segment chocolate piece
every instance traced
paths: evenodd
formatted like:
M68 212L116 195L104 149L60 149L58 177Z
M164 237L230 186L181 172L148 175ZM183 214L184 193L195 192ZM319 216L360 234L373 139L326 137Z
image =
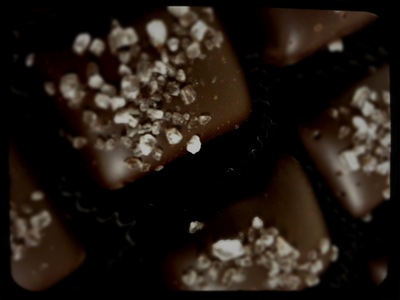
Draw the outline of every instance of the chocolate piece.
M194 239L186 245L169 253L166 258L163 270L167 288L175 290L297 290L317 285L320 281L319 276L331 262L338 258L338 249L332 245L313 191L299 163L291 157L285 156L279 160L271 176L262 192L234 203L204 224L204 228L192 234Z
M334 42L329 49L332 51L340 51L344 45L340 43L340 39L361 29L376 19L377 17L371 13L363 12L323 10L293 9L277 8L266 8L261 11L262 19L262 27L265 32L265 41L263 49L263 56L266 63L276 65L283 66L293 64L301 60L322 48L327 47L329 43Z
M200 150L202 143L236 128L248 118L250 111L250 97L236 57L211 8L170 7L135 22L121 24L115 19L109 33L101 38L84 32L77 35L71 50L43 54L36 58L45 78L45 90L55 100L68 124L67 132L72 145L81 152L92 177L105 188L115 189L135 180L153 170L161 170L163 165L188 152L195 154Z
M45 290L69 275L79 267L85 258L85 253L83 249L73 236L50 203L50 196L43 190L43 186L25 165L15 148L10 149L10 180L11 184L10 195L10 218L11 232L10 241L12 253L11 262L11 270L14 281L25 289L33 291Z
M387 270L388 266L387 257L376 257L378 258L371 259L368 263L368 267L372 281L377 285L380 285L386 277L387 275Z
M342 203L345 208L355 217L364 217L368 214L385 199L390 199L389 175L390 171L390 146L391 142L389 104L390 100L389 89L389 68L386 66L361 81L334 100L329 108L314 119L301 126L300 135L305 147L316 166L334 193Z

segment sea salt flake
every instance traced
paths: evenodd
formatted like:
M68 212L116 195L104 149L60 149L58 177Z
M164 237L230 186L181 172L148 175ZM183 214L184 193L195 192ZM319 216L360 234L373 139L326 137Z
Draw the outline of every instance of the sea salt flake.
M198 270L204 270L208 269L211 265L211 261L208 257L208 256L204 254L200 254L197 258L197 262L196 262Z
M342 139L349 135L351 131L350 127L343 125L341 126L340 126L338 134L338 138L341 139Z
M76 99L78 97L78 93L80 86L78 75L74 73L70 73L66 74L61 77L60 84L59 88L62 95L65 99L70 100Z
M191 37L195 40L199 42L201 42L203 39L208 29L208 28L207 24L203 21L201 20L197 20L192 26L190 32Z
M132 70L126 65L125 64L121 64L118 69L118 74L123 77L126 76L127 76L132 74Z
M78 35L77 35L73 43L73 45L72 47L75 54L80 55L84 54L84 53L87 49L91 41L91 37L89 33L82 33Z
M155 61L153 68L153 72L156 73L158 73L162 75L166 75L167 73L167 68L165 64L161 61L157 60L158 61Z
M142 162L140 158L134 157L130 157L124 160L124 161L127 167L131 168L132 169L137 169L141 170L142 168Z
M385 200L389 200L391 196L390 189L388 186L387 188L386 188L382 191L382 195Z
M368 132L368 125L364 118L363 118L359 116L354 116L352 119L352 123L355 128L356 128L358 133L362 134Z
M115 147L115 143L116 143L115 139L111 138L110 138L106 140L104 146L104 150L109 151L113 150Z
M257 216L253 218L252 223L252 227L256 229L260 229L263 228L264 224L263 220L261 219Z
M186 80L186 76L185 72L181 69L179 69L176 74L176 80L180 82L185 82Z
M174 37L173 37L169 39L168 38L167 43L168 49L172 52L176 52L179 48L179 39Z
M90 45L89 50L92 53L97 56L101 56L105 50L106 46L103 40L99 39L100 38L95 38Z
M25 66L29 68L33 66L34 64L35 58L35 54L33 53L31 53L27 55L25 59Z
M108 84L104 84L100 89L101 93L108 95L110 97L116 96L116 88L112 85Z
M182 100L185 105L188 105L192 103L196 100L196 92L193 87L192 85L187 85L181 89L180 92L180 96Z
M306 275L304 281L305 279L305 282L308 287L312 287L318 285L320 281L320 280L316 275L312 274L310 274L310 273Z
M34 228L40 231L41 230L47 227L51 224L52 218L50 214L47 210L44 210L35 215L30 218L30 222L33 228Z
M224 262L234 259L243 255L244 251L243 246L240 240L234 239L226 239L224 240L220 240L216 242L212 245L212 253L215 257Z
M202 114L201 114L198 119L200 125L203 126L207 124L211 119L211 116L208 114L204 114L206 113Z
M181 133L177 128L173 127L171 128L167 128L165 132L167 140L170 145L178 144L182 139L183 137Z
M97 116L93 111L85 110L83 113L82 118L83 122L88 125L91 126L95 125L97 121Z
M327 238L322 238L319 243L319 249L321 254L323 255L327 254L331 246L330 240Z
M47 94L48 95L50 96L54 96L56 93L56 88L54 84L55 83L49 82L45 82L44 85L44 89Z
M154 147L156 148L152 151L152 155L153 159L157 160L155 161L160 161L162 157L163 153L163 150L161 148L157 147Z
M90 75L88 82L88 86L94 89L99 89L103 85L104 81L100 74L95 74L91 76Z
M132 100L136 99L140 91L140 81L138 77L134 75L129 75L124 77L121 83L121 88L125 97Z
M30 198L32 201L37 202L43 200L45 196L43 192L39 190L35 191L33 191L30 196Z
M81 149L85 146L86 146L88 142L86 138L81 136L77 136L79 137L74 137L72 140L72 144L75 149Z
M110 49L113 54L116 54L119 49L124 48L130 47L137 43L139 39L138 35L133 27L123 28L118 24L111 30L111 31L108 37L108 41Z
M180 92L179 84L176 82L168 82L167 85L166 89L168 93L172 96L179 96Z
M141 82L145 83L149 82L150 79L152 75L152 66L150 62L148 61L139 61L137 64L137 75L139 78Z
M193 41L186 49L186 54L189 59L194 59L198 58L201 54L201 50L200 45L197 41Z
M152 152L155 146L157 141L155 137L150 134L145 134L140 137L138 146L141 151L142 155L147 156Z
M113 119L114 123L119 124L127 124L131 127L133 128L137 127L137 126L139 122L139 111L136 109L132 108L128 108L119 111L115 114Z
M196 284L198 276L197 272L193 269L189 269L183 274L181 279L184 284L188 286L193 286Z
M189 141L187 142L186 146L186 150L191 153L194 154L195 154L200 151L201 147L201 143L200 138L198 135L193 135Z
M108 95L100 93L97 93L94 100L97 107L101 108L102 109L107 109L110 107L111 103L111 99Z
M165 44L167 37L167 29L165 24L162 20L157 19L150 21L146 26L146 30L150 40L151 44L156 48L160 48Z
M150 109L147 110L147 116L152 120L158 120L163 119L164 115L164 111L163 110L150 108Z
M364 103L361 108L361 111L364 117L369 117L373 112L376 108L375 107L371 102L368 101L364 102Z
M331 262L333 262L337 261L339 254L339 250L337 246L333 245L332 245L330 253L330 258Z
M113 111L115 111L125 106L126 105L126 101L125 98L121 97L112 97L111 100L111 107Z
M369 96L370 98L371 90L366 86L360 86L355 92L352 98L351 105L358 108L362 108L362 107L367 100L368 102Z
M331 52L343 52L344 48L344 45L342 39L338 39L333 41L328 44L328 50Z
M192 234L193 234L198 231L204 228L204 223L197 221L192 221L191 223L190 221L189 228L189 233Z
M198 15L193 11L188 11L188 12L179 18L179 21L180 25L186 28L190 27L193 23L197 21L198 17Z
M389 161L385 161L377 165L376 170L377 173L381 175L388 175L390 171L390 163Z
M190 10L189 6L168 6L167 9L169 13L173 15L173 16L178 18L182 17L187 14Z
M356 171L360 169L360 165L357 157L353 151L349 150L345 151L344 151L340 154L339 158L341 162L344 166L348 167L350 171Z
M282 237L278 236L276 239L276 246L278 255L283 257L288 255L292 253L293 249L293 247Z

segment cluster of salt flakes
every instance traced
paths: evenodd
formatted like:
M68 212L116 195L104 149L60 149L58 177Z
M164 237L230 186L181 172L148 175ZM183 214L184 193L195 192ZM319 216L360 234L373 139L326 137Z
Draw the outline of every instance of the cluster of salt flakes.
M390 103L390 95L388 91L377 92L366 86L361 86L355 92L349 107L342 106L332 111L332 117L338 120L343 116L345 118L351 114L351 124L344 124L340 126L338 134L339 140L351 136L352 145L340 153L340 160L349 172L361 171L367 174L375 173L386 177L387 186L382 192L383 198L387 200L390 198L390 156L391 142Z
M21 214L18 213L14 203L10 202L10 242L13 261L18 261L22 259L27 248L36 247L40 245L43 235L43 230L51 224L52 218L50 213L46 210L42 210L34 215L30 206L24 206ZM35 202L42 201L44 197L43 191L34 191L31 195L31 201Z
M147 171L150 166L142 160L148 156L157 161L162 158L163 150L158 144L162 134L170 145L180 144L183 138L182 129L194 130L198 127L206 125L211 119L210 113L196 114L190 111L190 105L197 101L196 78L191 77L191 66L195 60L205 59L208 52L220 47L223 42L223 34L211 26L214 20L213 10L209 8L202 9L201 16L189 7L167 7L167 11L172 15L173 22L169 27L163 19L153 19L147 22L145 29L147 36L139 36L134 27L124 27L117 21L113 21L111 30L106 41L99 38L92 38L89 33L81 33L76 37L71 50L78 56L86 55L91 61L87 66L87 82L81 82L77 74L73 73L64 74L60 80L58 90L71 108L76 108L86 101L94 101L96 108L92 110L85 110L82 116L83 122L98 136L94 147L99 150L110 151L120 144L133 150L133 155L124 161L129 168L137 168L143 172ZM106 50L119 59L120 65L116 67L120 76L120 86L115 86L106 82L95 62L96 58L102 56ZM105 136L100 132L111 123L124 127L123 136ZM201 149L200 136L193 134L186 146L187 152L196 153ZM70 137L73 146L78 149L85 147L89 143L87 136ZM51 82L45 82L45 91L53 97L58 88ZM113 111L112 120L100 120L99 111ZM178 102L174 110L167 110L164 106L174 100ZM89 90L94 97L85 97Z
M233 286L252 279L247 276L249 268L262 268L265 275L263 279L265 290L296 290L304 286L312 287L319 283L319 275L324 268L323 258L327 257L332 261L336 261L338 257L338 248L332 244L328 238L321 238L318 248L307 253L301 253L281 236L275 227L264 228L264 222L258 217L254 217L251 225L246 232L240 232L236 238L218 240L213 244L207 253L200 254L197 258L196 264L185 271L182 275L181 280L186 286L194 288L210 285Z

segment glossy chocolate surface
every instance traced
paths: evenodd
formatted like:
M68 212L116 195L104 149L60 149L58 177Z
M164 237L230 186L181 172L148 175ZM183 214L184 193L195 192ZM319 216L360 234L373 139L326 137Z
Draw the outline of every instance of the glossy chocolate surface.
M304 172L298 162L290 156L285 156L278 161L271 178L265 178L265 185L262 192L255 193L247 198L235 202L210 220L204 222L204 228L194 233L191 242L167 256L164 267L164 279L168 288L174 290L296 290L319 284L319 276L332 260L337 260L337 248L332 245L314 194ZM273 235L275 239L274 245L271 245ZM236 256L230 259L225 256Z
M17 151L15 147L10 148L10 207L11 237L10 242L12 251L11 264L12 277L16 283L25 289L32 291L40 291L49 288L68 276L80 266L85 258L85 253L82 247L74 237L51 203L53 199L46 192L32 170L28 169L26 164Z
M372 281L377 285L380 285L386 277L387 275L388 261L387 257L381 256L383 257L377 257L373 259L371 259L368 263L368 267Z
M283 66L293 64L300 61L315 52L327 46L329 43L353 33L363 28L376 19L375 15L365 12L340 11L326 10L292 9L276 8L266 8L261 11L263 28L265 31L265 42L263 50L263 56L266 63L276 65Z
M136 22L119 24L115 19L107 37L90 37L85 33L78 34L71 50L40 54L37 63L43 75L47 92L52 96L66 122L66 133L72 144L82 152L83 160L93 179L107 189L115 189L135 180L153 170L160 170L163 165L188 152L195 153L200 150L202 143L238 127L248 118L251 108L249 94L235 54L216 17L209 8L170 8L155 12Z
M333 100L330 107L314 119L300 126L300 136L311 158L336 197L340 200L345 208L355 217L362 217L367 215L385 199L390 199L389 175L390 169L390 125L389 102L389 67L385 66L367 77L347 90L337 99Z

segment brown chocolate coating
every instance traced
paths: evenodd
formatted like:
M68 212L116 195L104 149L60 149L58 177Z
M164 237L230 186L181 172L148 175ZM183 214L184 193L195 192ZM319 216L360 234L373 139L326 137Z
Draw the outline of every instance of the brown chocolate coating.
M379 257L372 259L368 262L368 267L372 281L377 285L380 285L386 277L387 275L388 262L386 257L382 256L384 257Z
M361 29L376 19L377 17L371 13L346 11L320 10L296 9L272 8L267 8L262 10L262 25L265 32L265 41L263 51L263 56L266 63L281 66L293 64L303 59L326 46L331 42L351 34Z
M329 265L330 261L337 258L337 247L330 247L329 237L323 218L313 191L304 172L298 162L290 156L284 156L277 163L271 177L265 180L266 184L262 191L252 195L245 199L241 199L222 211L205 224L201 231L194 233L193 240L183 247L171 253L166 257L164 267L164 278L168 288L174 290L257 290L280 289L285 290L290 288L286 286L271 287L265 284L269 270L262 267L254 261L252 266L244 269L245 279L239 283L223 284L223 272L219 276L216 281L211 280L204 271L197 270L205 279L202 283L191 285L186 285L182 276L194 267L200 254L208 253L210 259L215 261L216 257L209 253L213 244L220 240L237 239L241 232L245 234L256 217L260 218L263 222L264 228L269 228L273 227L279 230L279 234L297 250L299 254L298 264L304 263L311 251L316 250L318 258L322 264L320 269L313 275L318 276ZM294 289L299 289L318 284L318 277L313 277L316 281L305 283L307 274L292 272L302 279ZM329 246L323 252L322 256L320 251L321 243L324 239L329 242Z
M23 161L13 146L10 150L10 204L12 209L10 218L12 239L11 244L12 251L11 266L12 277L17 284L23 288L32 291L40 291L49 288L71 274L81 265L85 258L85 252L56 211L52 206L50 197L43 188L43 186ZM23 224L28 224L28 233L23 230ZM35 232L35 227L39 230Z
M367 215L386 198L390 197L390 195L384 194L389 192L388 175L382 175L375 171L369 172L362 171L364 166L362 162L359 170L351 171L340 161L340 154L354 146L354 128L351 126L355 116L361 116L362 114L350 104L356 92L365 87L376 93L378 99L374 102L376 107L384 114L385 122L390 122L389 110L387 105L382 104L382 97L384 92L388 93L389 89L389 67L385 66L350 88L333 101L330 108L323 112L318 116L302 125L300 129L300 136L304 145L315 165L333 192L338 198L346 209L355 217L362 217ZM351 128L348 134L340 138L339 135L340 129L342 126ZM333 118L332 113L337 113L342 109L348 112ZM390 141L388 146L381 146L386 152L390 151ZM377 132L381 130L383 126L379 125ZM376 152L376 142L373 146Z
M246 84L237 59L226 35L221 31L221 27L210 11L199 7L192 9L203 23L198 24L198 31L192 31L184 28L184 39L174 32L174 27L178 26L178 19L164 9L128 24L121 24L122 28L133 27L139 40L132 48L140 45L140 52L148 55L150 63L163 60L161 52L166 52L170 58L180 52L184 54L185 63L172 65L177 70L181 69L185 72L186 80L170 74L161 76L165 82L177 82L181 90L181 94L175 93L159 83L154 93L161 99L150 104L164 112L161 122L160 134L154 134L148 131L156 141L155 147L150 154L136 155L133 150L143 134L139 133L125 140L133 146L125 146L120 140L131 128L126 124L117 124L113 122L116 111L97 107L94 100L97 90L86 86L82 103L75 108L70 108L58 89L61 77L67 73L76 73L81 83L87 82L87 65L90 60L97 63L99 71L105 82L114 86L121 97L121 77L118 73L120 63L116 56L112 54L108 46L99 58L88 52L78 56L71 51L62 51L41 54L37 61L46 81L53 83L56 89L55 100L67 124L66 131L76 137L84 137L88 143L81 148L84 162L92 178L105 188L112 189L120 188L125 184L133 181L175 159L185 154L187 142L196 134L202 143L237 128L248 118L251 108L251 104ZM167 27L167 40L172 37L179 38L180 44L195 40L194 35L200 40L202 56L191 59L185 56L196 55L196 46L192 53L188 54L178 46L178 50L170 50L166 42L157 49L150 44L146 27L154 20L161 20ZM137 102L151 98L149 83L161 77L153 71L153 76L148 83L141 81L139 95L133 100L128 100L125 106L141 110L138 124L134 130L150 121L145 115L146 108L142 110ZM98 131L92 130L83 120L83 112L89 110L95 113L99 122L107 125ZM188 84L194 89L196 96L194 102L185 104L182 98L182 91ZM172 145L165 136L168 128L177 128L182 136L178 143ZM98 137L112 140L112 150L100 150L95 147ZM184 114L191 119L175 123L166 116L167 112ZM138 74L138 63L140 54L133 54L133 58L126 64L134 74ZM205 40L209 38L207 34L215 34L214 39L218 45L208 49ZM202 125L196 124L190 128L189 123L201 117L209 118ZM152 157L156 148L162 149L162 156L158 160ZM204 23L211 29L202 38L202 31ZM222 32L222 44L217 40ZM171 93L166 99L164 93ZM102 41L108 41L106 36ZM132 168L127 166L131 162Z

